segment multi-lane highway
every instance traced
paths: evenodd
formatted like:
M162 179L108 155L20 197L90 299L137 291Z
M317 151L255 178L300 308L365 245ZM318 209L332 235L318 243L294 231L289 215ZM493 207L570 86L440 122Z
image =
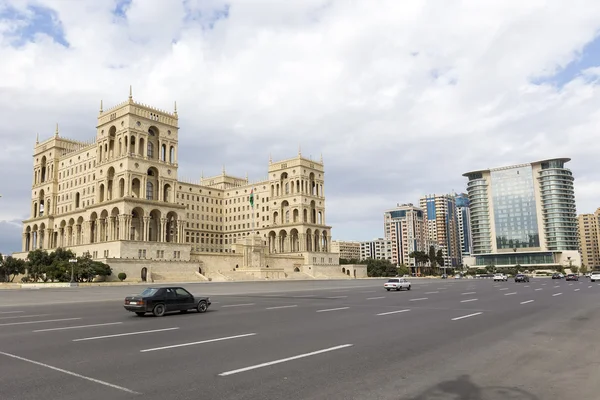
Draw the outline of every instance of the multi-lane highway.
M577 283L539 278L528 283L496 282L489 280L415 280L410 291L386 292L382 280L183 285L195 294L210 294L213 304L209 312L167 315L161 318L136 316L123 310L121 298L141 288L127 287L0 291L0 396L3 400L56 399L66 400L95 399L287 399L530 400L598 399L600 387L596 374L600 363L600 285L583 279Z

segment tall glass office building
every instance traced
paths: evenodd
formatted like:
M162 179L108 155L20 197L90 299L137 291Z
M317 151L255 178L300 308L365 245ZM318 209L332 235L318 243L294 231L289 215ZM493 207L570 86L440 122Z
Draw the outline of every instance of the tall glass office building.
M483 266L490 265L501 266L528 265L543 268L551 268L558 265L580 265L578 234L578 224L574 192L574 179L570 170L564 166L571 159L559 158L524 164L469 172L462 175L468 178L467 190L470 206L471 232L472 236L474 264Z

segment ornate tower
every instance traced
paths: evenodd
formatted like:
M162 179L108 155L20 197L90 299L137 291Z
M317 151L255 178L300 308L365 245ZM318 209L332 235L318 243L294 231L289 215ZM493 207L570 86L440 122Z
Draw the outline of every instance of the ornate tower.
M108 201L117 198L134 198L174 203L174 191L177 180L178 118L176 107L172 114L146 105L134 102L130 88L129 100L105 111L101 108L98 118L97 133L97 149L96 202Z
M269 164L270 204L270 214L271 225L267 234L270 253L328 252L329 252L331 236L331 227L326 225L325 210L324 181L324 170L323 163L310 160L303 157L300 152L296 158Z

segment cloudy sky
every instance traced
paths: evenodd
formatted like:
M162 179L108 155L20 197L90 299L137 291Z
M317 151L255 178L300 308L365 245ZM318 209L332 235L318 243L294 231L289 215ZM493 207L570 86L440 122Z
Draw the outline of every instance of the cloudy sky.
M593 212L600 204L599 131L600 125L600 2L596 0L470 0L458 1L338 0L89 0L0 0L0 169L0 252L20 250L21 221L29 216L32 174L32 149L38 132L42 141L52 135L57 122L62 136L80 140L93 140L100 99L106 108L125 100L132 84L134 100L172 111L176 99L180 120L180 177L198 180L202 170L207 175L220 173L223 163L228 173L258 179L265 177L270 152L275 160L296 156L300 143L303 155L318 159L322 152L326 170L327 222L333 226L333 239L366 240L382 235L382 211L398 203L417 202L420 195L465 190L465 171L560 156L573 158L570 167L576 176L578 212Z

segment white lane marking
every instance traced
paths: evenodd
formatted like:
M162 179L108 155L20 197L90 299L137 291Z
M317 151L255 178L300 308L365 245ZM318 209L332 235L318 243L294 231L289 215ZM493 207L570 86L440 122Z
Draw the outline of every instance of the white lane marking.
M575 291L579 291L581 289L578 288L576 289L573 290Z
M94 337L75 339L72 341L75 342L93 340L108 338L135 335L151 333L167 331L175 330L179 329L179 327L175 327L173 328L169 328L153 330L133 332L124 333L120 334L107 335Z
M417 298L413 299L410 299L410 301L417 301L426 300L429 298Z
M9 314L22 313L25 311L3 311L5 312L0 312L0 314Z
M524 301L519 304L527 304L535 301L533 300L527 300L529 301Z
M559 288L561 286L559 285L555 286L553 287L555 288Z
M448 288L443 287L441 288L437 288L437 290L444 290Z
M0 352L0 354L16 359L34 364L40 366L69 375L76 377L96 383L113 388L133 394L139 395L141 393L119 386L103 381L85 376L69 371L46 364L32 360L28 359L4 352Z
M440 292L438 291L435 291L431 292L426 292L423 294L435 294Z
M293 296L291 297L298 298L302 298L315 297L318 295L314 295L314 294L312 295L307 295Z
M332 297L326 297L329 299L335 299L342 298L346 298L349 296L334 296Z
M325 312L341 310L349 309L349 307L340 307L342 308L325 309L321 310L317 310L316 312Z
M77 326L64 327L56 328L43 329L39 330L35 330L32 332L42 332L55 331L62 330L77 329L91 327L114 325L122 324L122 322L114 322L110 323L106 323L96 324Z
M482 314L482 312L478 312L478 313L469 314L464 316L453 318L451 319L452 321L459 320L466 318L472 317L475 316Z
M76 320L80 320L83 318L64 318L64 319L44 320L37 321L17 322L0 324L0 326L6 326L21 325L28 324L43 323L54 322L67 321Z
M244 334L226 337L211 339L200 341L188 343L174 345L148 349L140 350L140 352L148 352L168 349L195 345L208 343L227 340L245 337L252 336L256 335L256 333L250 333L248 334Z
M588 287L588 288L592 288L592 285L591 285L589 286Z
M461 293L461 295L463 295L476 294L476 292L464 292L466 293Z
M542 288L536 288L535 291L537 291L544 290Z
M278 306L265 308L268 310L278 309L289 308L293 308L298 306L296 305L288 305L284 306Z
M505 290L509 290L509 288L503 288L499 289L500 291Z
M506 293L505 296L512 295L514 295L518 293L516 292L512 292L510 293Z
M241 304L227 305L221 306L221 308L234 307L251 306L256 304L254 303L244 303L246 304Z
M235 374L251 370L269 366L285 362L307 357L320 354L337 350L353 346L352 344L346 344L329 348L308 353L302 354L295 356L277 360L260 364L239 369L225 372L218 375L220 376L226 376Z
M51 314L36 314L34 315L28 315L16 316L0 317L0 320L10 319L23 318L31 318L36 317L47 316Z
M372 298L368 298L365 300L369 300L382 299L386 297L370 297Z
M568 285L570 286L574 285L572 284L572 283Z
M400 310L396 311L386 312L377 314L375 315L380 316L392 314L401 313L410 311L410 309L403 309L405 310Z
M479 299L467 299L469 300L465 300L459 301L462 303L476 301Z
M362 291L359 293L373 293L377 291L372 290L370 291Z
M529 285L525 285L524 287L531 287Z
M563 293L556 293L551 296L554 296L563 295L561 294Z

